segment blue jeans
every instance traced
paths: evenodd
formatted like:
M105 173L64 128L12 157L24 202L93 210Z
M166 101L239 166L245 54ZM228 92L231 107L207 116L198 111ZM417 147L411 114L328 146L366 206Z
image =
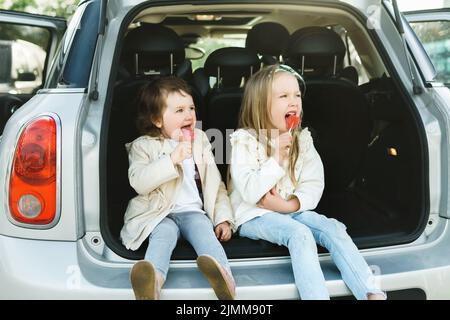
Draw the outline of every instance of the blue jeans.
M215 258L231 275L231 271L224 249L216 237L214 232L212 223L205 213L198 212L184 212L182 213L170 214L159 223L152 232L149 237L149 244L144 259L151 262L161 274L165 281L168 272L171 255L176 245L180 235L191 244L198 255L207 254Z
M369 267L346 231L345 225L338 221L312 211L306 211L292 214L268 213L242 224L239 230L241 236L257 240L261 239L287 247L290 253L292 265L296 286L302 299L330 299L323 273L319 262L316 242L327 249L340 272L344 281L357 299L366 299L369 293L383 293L375 284L374 277Z

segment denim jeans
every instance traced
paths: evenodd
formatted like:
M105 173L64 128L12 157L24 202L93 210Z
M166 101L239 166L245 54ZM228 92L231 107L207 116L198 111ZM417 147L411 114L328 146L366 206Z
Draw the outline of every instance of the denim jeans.
M345 225L338 221L312 211L305 211L292 214L268 213L242 224L239 230L240 236L246 237L257 240L261 239L287 247L290 253L295 282L301 298L305 300L310 299L330 299L319 261L316 243L326 248L340 271L344 281L357 299L366 299L369 293L383 293L375 284L375 279L368 265L347 233Z
M231 271L224 249L216 237L214 232L212 223L205 213L198 212L181 212L183 213L170 214L159 223L152 232L149 237L149 244L144 259L150 261L161 274L165 281L168 272L171 255L176 245L180 235L191 244L198 255L207 254L215 258L231 275Z

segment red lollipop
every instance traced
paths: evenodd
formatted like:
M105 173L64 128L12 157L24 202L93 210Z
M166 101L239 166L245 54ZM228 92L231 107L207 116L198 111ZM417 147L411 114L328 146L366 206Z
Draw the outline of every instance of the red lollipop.
M299 125L300 121L300 117L294 114L289 114L286 119L287 129L288 127L289 133Z

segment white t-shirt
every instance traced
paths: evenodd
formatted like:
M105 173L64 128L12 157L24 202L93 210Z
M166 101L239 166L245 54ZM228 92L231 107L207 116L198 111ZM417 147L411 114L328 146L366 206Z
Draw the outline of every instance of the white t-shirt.
M203 203L200 197L198 189L195 180L195 166L194 162L193 157L183 160L182 165L184 174L182 183L178 194L176 200L175 198L174 207L171 212L172 213L192 212L193 211L205 213L203 209ZM179 142L170 139L170 143L175 147Z

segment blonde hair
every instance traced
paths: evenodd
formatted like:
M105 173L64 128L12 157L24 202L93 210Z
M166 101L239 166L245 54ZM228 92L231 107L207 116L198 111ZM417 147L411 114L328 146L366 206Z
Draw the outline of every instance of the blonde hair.
M248 81L245 87L244 94L241 107L240 118L238 127L249 130L253 130L256 134L256 139L265 145L268 158L272 155L272 148L270 143L271 139L271 130L266 130L274 127L271 120L270 111L272 87L275 73L280 72L285 72L291 74L297 78L297 75L284 68L280 68L280 65L273 65L264 68L255 73ZM299 155L299 134L301 130L300 126L292 131L293 139L292 146L289 151L289 163L288 170L290 178L294 184L296 184L295 171L295 164Z

